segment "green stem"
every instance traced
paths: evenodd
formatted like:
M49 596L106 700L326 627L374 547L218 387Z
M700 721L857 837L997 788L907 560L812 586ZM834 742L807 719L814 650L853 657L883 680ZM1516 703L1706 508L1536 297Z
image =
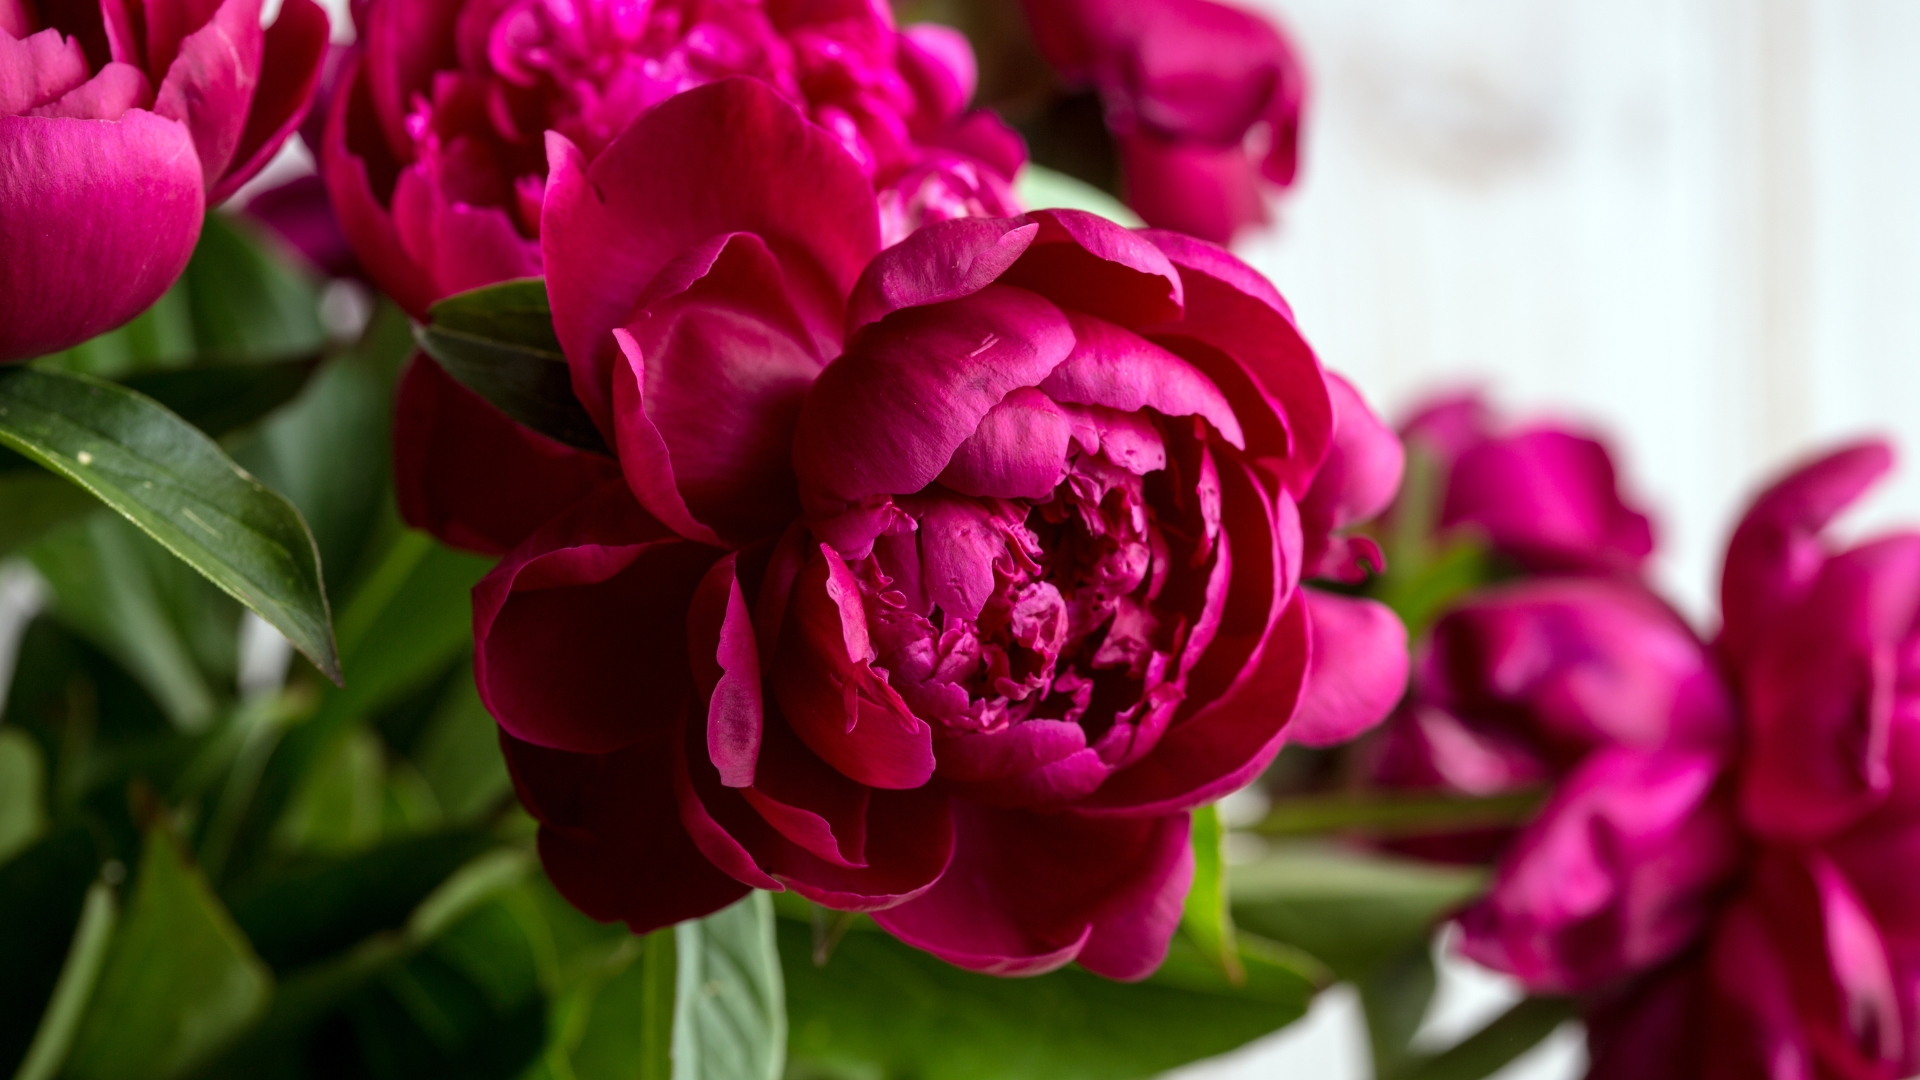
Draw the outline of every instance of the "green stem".
M1530 789L1490 796L1376 792L1292 797L1275 802L1264 819L1248 827L1249 832L1272 837L1307 836L1346 831L1360 831L1376 836L1413 836L1525 824L1533 815L1544 798L1544 790Z

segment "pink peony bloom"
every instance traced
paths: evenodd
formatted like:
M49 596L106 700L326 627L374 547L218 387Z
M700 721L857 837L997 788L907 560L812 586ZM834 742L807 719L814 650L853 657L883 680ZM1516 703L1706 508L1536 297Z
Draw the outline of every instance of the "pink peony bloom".
M1504 861L1491 897L1466 917L1469 954L1519 975L1532 989L1589 993L1595 1077L1762 1077L1771 1080L1894 1080L1920 1070L1920 879L1911 871L1920 833L1920 533L1898 533L1841 550L1821 536L1828 523L1890 467L1887 447L1867 442L1838 451L1790 475L1757 498L1729 544L1722 585L1725 626L1717 649L1739 728L1739 751L1670 747L1635 760L1615 750L1576 771ZM1606 696L1643 721L1653 713L1625 692Z
M1068 210L937 223L882 251L876 198L857 158L761 81L732 79L684 93L647 113L593 157L555 133L541 234L556 327L580 398L617 458L566 449L516 427L473 397L411 391L442 374L417 366L402 397L401 490L408 519L479 551L512 550L475 591L476 673L556 885L586 912L645 930L712 910L752 888L791 889L829 907L870 912L896 936L966 968L1032 974L1074 961L1111 978L1144 978L1162 959L1191 876L1187 810L1245 784L1274 756L1303 698L1334 728L1376 721L1404 675L1404 643L1363 618L1327 617L1302 581L1309 538L1299 508L1344 424L1350 439L1391 438L1353 397L1339 401L1272 286L1218 248L1169 233L1138 233Z
M963 36L935 25L896 30L885 0L669 0L634 5L608 0L371 0L362 17L363 47L334 101L321 161L342 227L377 284L411 312L454 292L541 272L540 225L548 130L560 132L590 161L639 114L676 94L735 74L759 78L807 112L854 160L879 197L877 216L889 242L928 221L1017 211L1008 183L1025 158L1020 138L986 112L967 112L975 77L973 56Z
M261 0L121 0L35 5L25 0L0 0L0 362L62 350L119 325L151 305L179 276L193 250L205 206L223 200L269 160L306 111L327 43L328 19L312 0L288 0L272 28L261 30Z
M1501 424L1477 394L1442 399L1421 410L1401 428L1404 440L1431 456L1444 473L1445 492L1438 524L1442 529L1465 529L1480 533L1495 549L1535 571L1636 572L1655 547L1650 519L1623 497L1608 448L1596 438L1546 422L1512 429Z
M1100 96L1119 152L1123 192L1129 205L1149 223L1224 244L1243 226L1265 222L1264 183L1287 186L1294 180L1306 83L1303 69L1286 37L1264 17L1209 0L1024 0L1036 43L1045 59L1071 84L1092 87Z

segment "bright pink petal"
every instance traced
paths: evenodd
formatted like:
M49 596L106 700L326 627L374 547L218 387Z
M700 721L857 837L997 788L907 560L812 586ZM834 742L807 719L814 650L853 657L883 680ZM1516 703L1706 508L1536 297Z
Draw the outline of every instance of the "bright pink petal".
M267 164L279 150L285 139L301 126L317 90L329 45L329 23L325 11L312 0L284 0L278 17L264 33L260 75L231 164L208 198L213 202L223 201Z
M694 596L689 617L690 660L696 686L707 705L706 750L725 787L744 788L754 783L756 761L760 755L764 716L759 659L751 618L737 575L737 556L730 553L710 567Z
M687 708L693 682L687 658L687 615L697 584L721 552L682 540L645 514L618 482L593 493L531 536L474 588L475 677L483 700L504 729L523 741L581 753L602 753L653 738L670 737Z
M523 805L540 823L539 850L543 866L557 889L582 911L601 921L622 920L636 935L716 911L742 897L749 889L721 872L702 855L678 819L672 776L671 743L657 740L606 755L574 754L523 743L503 733L500 741Z
M1016 388L989 410L969 437L961 443L938 478L941 485L969 496L1047 500L1064 477L1075 425L1049 396L1036 389Z
M1073 310L1068 312L1075 339L1074 349L1038 387L1056 402L1105 406L1130 413L1147 407L1169 417L1197 415L1207 419L1228 443L1245 450L1245 438L1234 410L1218 387L1188 361L1120 327Z
M874 652L867 636L866 616L858 584L837 554L823 546L796 578L785 614L785 628L770 673L779 704L802 741L841 773L868 786L890 789L916 788L927 782L935 767L931 727L912 713L882 675L871 668Z
M136 68L119 62L111 62L86 83L68 92L56 101L32 109L29 115L89 120L118 120L130 109L151 107L153 94L146 76Z
M591 492L620 477L619 466L613 459L562 445L516 423L450 377L434 361L416 355L403 375L395 404L393 447L396 497L404 520L454 546L486 555L502 555L516 547L549 520Z
M626 324L638 297L668 262L720 233L757 233L780 257L791 291L813 328L830 343L842 324L841 302L878 246L878 212L868 180L828 133L808 121L769 87L753 79L733 78L676 95L638 118L587 167L579 152L559 136L549 134L549 174L540 233L557 334L574 368L577 394L604 430L611 432L611 375L618 352L610 331Z
M137 109L112 122L32 117L0 117L0 362L63 350L122 324L156 300L182 272L197 240L204 206L199 162L184 126Z
M1178 234L1150 231L1142 234L1162 249L1179 269L1185 292L1185 314L1180 320L1144 330L1142 335L1195 363L1235 405L1245 431L1249 456L1272 473L1297 500L1306 494L1331 445L1334 422L1330 392L1317 359L1296 328L1289 308L1266 280L1222 249Z
M402 3L369 3L361 5L357 16L365 43L365 69L370 91L368 120L375 125L370 130L382 133L391 154L404 160L414 144L406 128L406 118L412 110L414 96L429 93L435 72L459 68L457 24L462 10L468 6L463 0L412 0Z
M1541 428L1479 442L1465 449L1451 467L1441 517L1443 527L1466 526L1481 531L1496 547L1535 568L1550 570L1636 570L1654 550L1650 518L1623 500L1610 454L1601 441L1555 428Z
M614 420L622 464L637 497L659 518L687 537L725 546L742 544L783 528L799 511L789 459L802 398L823 365L799 315L787 297L781 267L759 237L735 232L717 237L667 266L646 293L627 328L613 331L623 354L613 373Z
M322 141L321 167L340 226L374 283L416 318L424 318L429 305L441 295L435 288L431 274L408 252L386 207L375 194L367 158L348 145L349 133L374 125L364 66L357 58L350 60L334 98ZM408 6L384 4L377 10Z
M1288 728L1288 739L1309 746L1329 746L1349 740L1382 721L1398 702L1406 686L1409 662L1405 627L1391 610L1376 602L1307 589L1302 594L1307 608L1312 652L1301 702Z
M1886 474L1894 464L1890 447L1882 441L1872 440L1839 449L1794 471L1758 496L1744 516L1728 546L1720 591L1724 624L1721 646L1736 663L1744 662L1813 581L1826 557L1819 535L1829 522Z
M59 30L50 28L34 33L20 35L19 39L0 34L0 116L16 116L53 103L85 84L92 74L79 40L61 35Z
M223 0L211 19L179 40L178 56L170 58L170 66L157 64L154 69L166 72L157 90L154 110L158 115L184 123L191 133L208 191L216 190L238 151L259 76L265 34L260 25L261 0ZM154 0L149 6L149 18L155 8L173 8L173 0ZM160 48L157 38L150 36L150 48Z
M1123 134L1116 140L1120 155L1123 190L1128 204L1152 227L1188 234L1213 243L1226 244L1244 228L1268 221L1260 167L1240 145L1219 146L1171 139L1144 130Z
M1152 973L1164 958L1193 870L1187 814L1121 820L988 808L962 803L955 806L956 846L953 861L938 883L923 896L874 916L881 926L902 940L963 968L1001 975L1034 975L1076 960L1095 973L1122 980L1138 980Z
M392 224L412 260L427 270L435 298L518 278L538 276L541 270L539 243L522 236L505 209L493 206L478 206L457 201L420 163L401 171L394 189L391 211Z
M1010 218L961 218L930 224L877 254L862 272L847 302L846 338L851 342L861 329L901 309L942 303L974 294L996 282L1029 247L1040 230L1039 224L1022 217Z
M1334 430L1331 448L1300 507L1307 542L1306 575L1349 579L1356 568L1343 565L1341 557L1349 551L1336 537L1340 531L1370 519L1385 510L1399 489L1405 455L1398 436L1378 419L1353 387L1342 377L1328 371L1326 381L1334 413Z
M996 285L945 304L904 310L865 331L815 382L802 409L793 451L803 504L815 518L833 518L873 497L916 492L939 475L989 411L1014 389L1037 384L1072 350L1072 332L1058 308L1026 291Z
M1129 329L1179 319L1184 301L1182 276L1154 242L1101 217L1084 211L1058 209L1037 211L1028 216L1041 226L1033 242L1001 279L1001 283L1035 290L1065 309L1076 310Z

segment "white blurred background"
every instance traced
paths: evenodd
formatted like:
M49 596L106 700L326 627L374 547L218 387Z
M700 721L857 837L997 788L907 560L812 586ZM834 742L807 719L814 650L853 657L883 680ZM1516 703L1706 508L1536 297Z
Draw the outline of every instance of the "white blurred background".
M1791 460L1837 440L1876 431L1900 442L1907 465L1850 528L1920 521L1920 2L1895 0L1236 0L1276 14L1298 42L1313 79L1301 183L1277 205L1279 222L1238 248L1281 287L1325 362L1347 374L1391 417L1435 388L1478 382L1508 407L1584 420L1609 433L1631 488L1656 512L1662 542L1658 576L1673 598L1708 629L1714 614L1719 550L1733 517L1758 483ZM1179 1072L1179 1080L1360 1080L1368 1074L1355 1001L1337 992L1324 998L1306 1022L1229 1057ZM1468 1032L1513 999L1502 980L1454 961L1425 1034L1439 1043ZM1579 1033L1570 1027L1501 1074L1502 1080L1557 1080L1581 1075Z

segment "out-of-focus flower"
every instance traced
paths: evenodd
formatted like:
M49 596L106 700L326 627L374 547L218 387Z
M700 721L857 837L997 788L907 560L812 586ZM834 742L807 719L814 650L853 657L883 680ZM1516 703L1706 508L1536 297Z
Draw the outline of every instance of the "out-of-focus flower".
M1497 550L1534 571L1636 572L1655 546L1649 517L1623 498L1610 453L1599 439L1550 422L1511 428L1501 424L1478 395L1466 394L1438 401L1417 412L1401 429L1407 445L1428 457L1442 475L1444 491L1437 522L1438 528L1474 530Z
M1118 149L1124 198L1147 223L1225 244L1241 227L1267 221L1263 187L1269 183L1285 187L1295 178L1306 79L1287 37L1266 18L1210 0L1023 0L1040 54L1071 84L1091 87L1099 94Z
M926 221L1016 211L1008 183L1025 158L1019 138L987 112L966 112L975 77L972 54L960 34L934 25L896 30L885 0L666 0L636 5L607 0L372 0L361 18L364 46L334 103L321 158L341 225L376 283L412 312L456 291L541 272L539 232L545 168L544 132L557 130L590 161L639 114L673 95L735 74L759 78L804 110L852 156L879 197L877 215L889 243Z
M328 40L327 17L312 0L288 0L271 29L261 29L261 0L106 2L33 5L25 0L0 0L0 362L58 351L117 326L153 303L179 275L191 254L206 204L224 199L264 165L305 114Z
M1301 579L1309 546L1299 509L1345 425L1351 447L1390 436L1353 396L1338 399L1272 286L1218 248L1170 233L1136 233L1074 211L934 223L882 252L874 192L855 157L760 81L732 79L682 94L646 114L593 158L555 133L541 231L550 300L577 394L618 461L546 444L471 400L419 420L401 449L401 488L410 518L461 544L510 553L475 591L476 673L557 886L586 912L646 929L711 910L751 888L792 889L828 907L869 911L899 938L965 967L1004 974L1040 972L1073 961L1113 978L1145 977L1161 960L1191 874L1187 809L1245 784L1277 751L1298 702L1314 699L1329 729L1374 722L1404 676L1404 642L1363 619L1327 617Z
M1764 1077L1770 1080L1894 1080L1920 1070L1920 880L1910 870L1920 847L1920 533L1899 533L1841 550L1821 536L1830 521L1888 469L1892 457L1884 444L1866 443L1838 451L1786 477L1756 500L1729 544L1722 585L1724 628L1718 648L1739 721L1740 752L1722 756L1717 778L1701 757L1649 756L1568 782L1508 856L1491 899L1466 918L1470 953L1519 975L1533 989L1592 993L1593 1077ZM1563 912L1591 909L1595 883L1608 883L1616 914L1542 935ZM1685 947L1680 959L1636 983L1620 976Z

